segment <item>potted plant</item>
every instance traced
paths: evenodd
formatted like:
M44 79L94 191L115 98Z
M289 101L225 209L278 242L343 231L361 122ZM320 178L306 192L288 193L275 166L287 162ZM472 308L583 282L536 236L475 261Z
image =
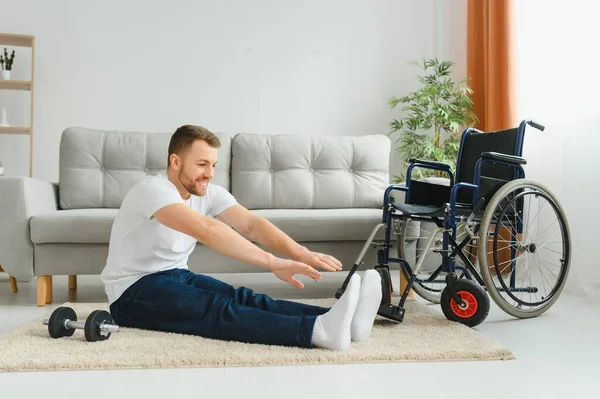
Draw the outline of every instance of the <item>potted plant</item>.
M473 111L473 103L470 97L472 91L467 84L467 79L455 81L450 77L454 63L450 61L440 61L436 59L424 59L420 62L413 61L408 63L422 69L423 73L415 78L424 85L418 90L402 97L392 97L388 100L388 104L392 109L401 104L404 115L402 119L395 119L390 123L391 129L390 136L400 131L401 135L396 141L402 143L395 149L404 160L405 172L409 160L415 158L443 162L449 164L454 174L455 171L461 132L468 126L473 126L478 120ZM414 168L411 178L420 179L432 176L441 177L446 173L422 168ZM405 181L404 174L394 177L396 183Z
M14 60L15 55L15 51L13 50L10 57L9 56L6 48L4 48L4 55L0 55L1 75L2 79L5 80L9 80L12 69L12 67Z

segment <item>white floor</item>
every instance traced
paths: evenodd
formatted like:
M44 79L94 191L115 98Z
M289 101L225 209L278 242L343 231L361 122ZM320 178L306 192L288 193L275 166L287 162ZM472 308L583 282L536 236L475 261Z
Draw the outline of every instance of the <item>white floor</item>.
M479 332L502 343L515 353L517 361L493 361L378 364L243 368L136 370L110 371L0 373L0 398L57 397L77 398L138 397L174 398L184 396L208 398L304 398L327 397L360 398L401 398L408 394L421 397L458 398L471 397L494 398L592 398L600 396L600 305L587 303L583 298L563 294L552 309L540 317L528 320L519 320L505 314L494 305L487 320L476 328ZM54 277L54 303L43 308L35 306L36 282L20 283L18 294L11 294L7 275L0 273L0 336L33 320L42 320L58 305L66 301L105 302L103 289L97 277L80 277L77 292L69 296L65 277ZM331 297L345 277L341 274L329 275L318 283L304 280L306 287L302 293L267 274L214 275L234 285L244 285L277 297L285 298L306 297Z

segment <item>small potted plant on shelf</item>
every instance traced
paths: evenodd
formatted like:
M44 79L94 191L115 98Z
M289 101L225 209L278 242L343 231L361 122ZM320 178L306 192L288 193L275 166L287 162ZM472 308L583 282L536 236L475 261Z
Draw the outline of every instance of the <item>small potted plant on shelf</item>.
M0 176L3 176L4 175L4 171L1 160L0 161Z
M4 48L4 54L0 55L1 75L2 79L5 80L9 80L11 75L12 67L14 61L15 55L15 51L13 50L10 56L9 58L9 56L6 48Z

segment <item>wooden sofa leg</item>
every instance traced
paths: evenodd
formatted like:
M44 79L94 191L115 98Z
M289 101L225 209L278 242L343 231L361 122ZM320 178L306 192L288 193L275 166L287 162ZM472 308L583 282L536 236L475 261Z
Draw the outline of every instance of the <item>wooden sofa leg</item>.
M17 282L15 277L9 275L9 279L12 292L13 293L17 293L18 291ZM2 265L0 265L0 272L4 272L4 270L2 267Z
M77 275L69 275L68 282L68 289L71 290L76 290L77 286Z
M37 306L45 306L46 303L50 303L52 299L52 283L51 276L45 275L41 275L43 276L38 276L37 281Z
M10 286L11 286L12 293L16 293L18 292L18 288L16 278L11 276L9 278L10 282Z
M47 282L46 299L46 303L50 303L52 302L53 294L53 279L51 275L47 276Z
M408 284L408 282L401 270L400 275L400 294L402 294L407 286ZM409 292L407 297L413 299L414 299L414 291L411 289Z

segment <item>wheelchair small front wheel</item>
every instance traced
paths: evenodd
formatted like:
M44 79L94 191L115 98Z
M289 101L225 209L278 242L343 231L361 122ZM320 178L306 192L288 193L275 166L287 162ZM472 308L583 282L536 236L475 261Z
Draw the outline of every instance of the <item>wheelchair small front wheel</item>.
M442 292L440 302L441 307L444 314L448 320L455 321L470 327L476 326L483 322L488 316L490 307L490 301L487 294L480 285L470 280L459 279L455 281L454 286L457 294L464 303L461 307L453 297L448 286Z

